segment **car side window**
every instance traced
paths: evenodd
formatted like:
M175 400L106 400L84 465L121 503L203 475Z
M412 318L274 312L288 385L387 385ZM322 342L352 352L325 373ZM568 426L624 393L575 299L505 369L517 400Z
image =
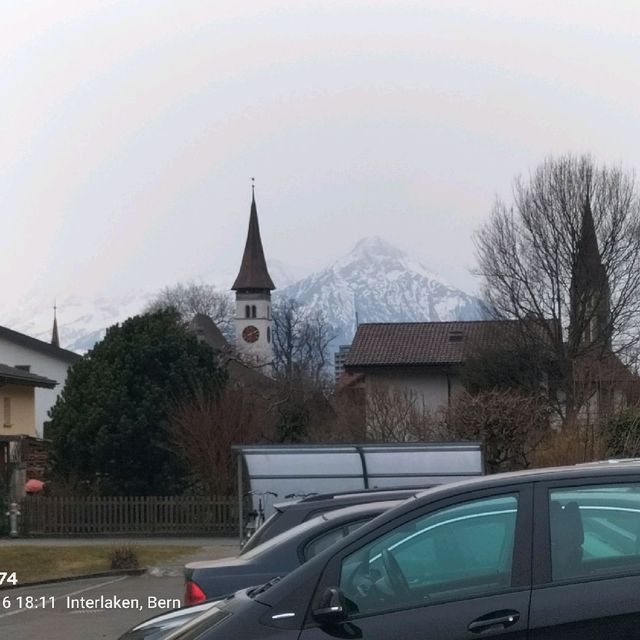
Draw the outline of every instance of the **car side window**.
M549 496L549 510L552 580L562 580L570 578L594 576L605 573L631 571L640 571L640 483L619 485L605 485L576 488L551 490Z
M342 526L325 533L317 537L308 543L304 550L304 559L307 561L364 524L370 520L369 518L353 522Z
M518 501L516 494L475 500L442 509L401 525L346 557L341 564L340 586L356 613L376 613L391 609L490 594L510 587Z

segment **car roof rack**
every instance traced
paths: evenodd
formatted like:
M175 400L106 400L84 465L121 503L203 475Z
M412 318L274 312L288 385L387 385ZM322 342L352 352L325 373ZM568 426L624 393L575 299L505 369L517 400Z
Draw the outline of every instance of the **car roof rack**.
M640 458L610 458L612 459L601 460L588 462L578 463L573 466L581 467L598 466L620 464L640 464Z
M378 494L385 495L392 493L414 493L428 489L437 485L431 484L426 485L406 486L377 488L357 489L346 491L327 493L322 493L310 495L300 499L300 502L310 502L334 499L335 498L342 498L355 497L363 495L374 495Z

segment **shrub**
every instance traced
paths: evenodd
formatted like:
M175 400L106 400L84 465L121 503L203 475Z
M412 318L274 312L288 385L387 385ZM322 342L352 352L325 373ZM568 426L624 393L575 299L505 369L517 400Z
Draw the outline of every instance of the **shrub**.
M116 570L122 570L135 569L139 568L139 563L136 551L133 547L127 546L121 546L115 548L111 553L111 569Z
M574 427L567 427L563 429L550 430L534 452L532 462L532 467L550 467L572 465L600 459L604 454L604 449L600 436L592 429Z
M621 411L613 415L603 424L602 431L606 449L606 453L607 457L622 458L640 457L640 407L633 407Z

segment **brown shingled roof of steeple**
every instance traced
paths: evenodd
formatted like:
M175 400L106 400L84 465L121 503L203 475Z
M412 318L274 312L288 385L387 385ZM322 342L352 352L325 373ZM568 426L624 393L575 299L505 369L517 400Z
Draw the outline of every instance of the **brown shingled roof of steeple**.
M246 243L239 273L232 287L232 290L273 290L276 288L268 272L260 235L255 197L253 192L249 225Z

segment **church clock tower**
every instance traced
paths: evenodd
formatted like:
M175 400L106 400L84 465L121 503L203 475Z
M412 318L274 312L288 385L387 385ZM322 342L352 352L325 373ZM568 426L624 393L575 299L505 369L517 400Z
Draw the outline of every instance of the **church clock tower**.
M272 330L271 291L276 289L268 272L261 240L254 192L252 186L252 199L248 232L240 270L232 288L236 293L236 310L235 319L236 347L239 354L248 362L265 368L265 372L270 372L273 359Z

